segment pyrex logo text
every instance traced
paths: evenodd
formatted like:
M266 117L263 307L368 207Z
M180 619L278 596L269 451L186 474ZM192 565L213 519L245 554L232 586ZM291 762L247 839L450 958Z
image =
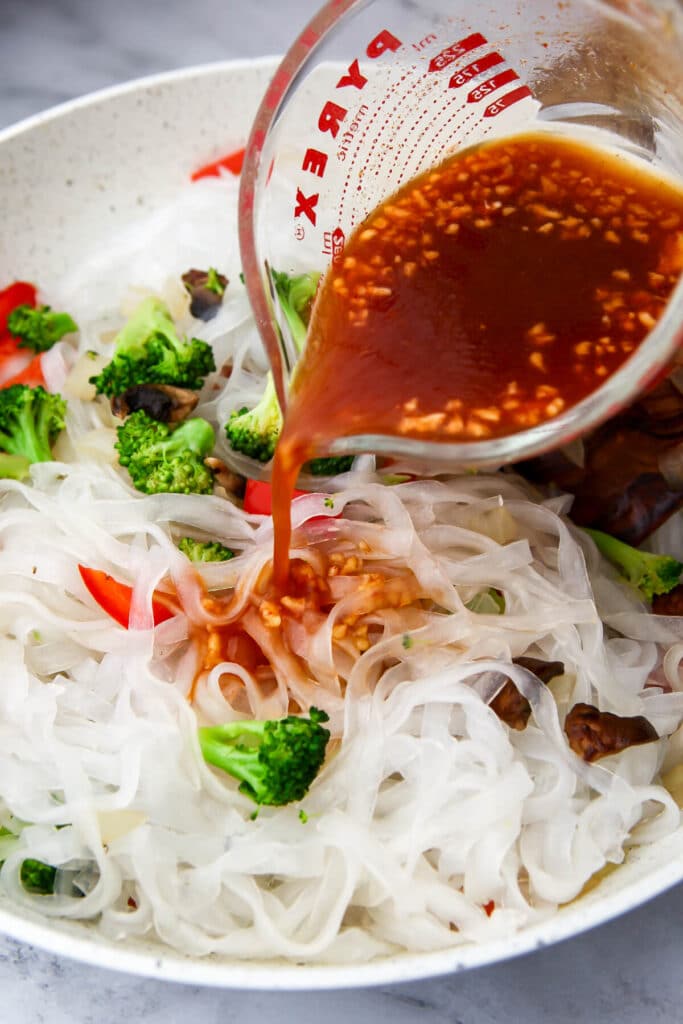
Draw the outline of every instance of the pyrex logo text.
M329 133L334 140L337 136L341 125L348 113L348 107L328 98L323 106L318 119L318 129L324 135ZM308 194L301 187L297 187L294 214L295 219L304 217L315 227L317 217L316 209L319 199L319 192ZM400 48L403 43L385 28L368 45L365 52L368 58L377 59L387 52L394 52ZM325 175L329 154L321 149L310 146L305 152L302 163L302 170L321 178ZM367 79L360 70L358 57L356 58L334 86L338 90L351 89L362 90L367 83Z

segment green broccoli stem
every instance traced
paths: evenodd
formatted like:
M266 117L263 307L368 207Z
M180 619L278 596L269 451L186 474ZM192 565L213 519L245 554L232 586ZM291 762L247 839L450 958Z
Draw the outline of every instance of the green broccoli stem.
M118 333L115 339L115 351L120 354L127 354L144 353L145 344L151 336L157 334L162 335L172 346L177 336L175 325L165 304L154 296L149 296L140 303Z
M260 400L251 412L254 422L265 430L275 430L279 433L282 426L282 417L273 376L270 370L266 377L266 386Z
M303 798L316 776L324 760L326 746L331 733L320 724L328 720L328 714L311 706L308 718L292 716L274 720L233 722L211 727L202 727L197 731L204 760L241 781L238 789L258 804L281 806Z
M50 432L52 416L47 403L39 403L37 415L32 407L25 404L19 416L19 421L26 439L25 453L31 462L41 462L50 461L52 457L50 442Z
M31 461L23 455L9 454L4 452L0 452L0 478L20 480L25 479L29 474Z
M608 534L598 530L585 528L584 532L592 538L601 554L619 569L621 573L650 602L654 596L667 593L678 585L683 568L683 564L671 556L642 551Z
M215 434L213 428L209 422L201 418L193 418L185 421L171 432L169 436L150 445L148 449L149 453L162 452L170 457L188 450L195 454L203 457L211 454L215 441Z
M311 272L298 275L290 276L283 272L273 271L273 279L277 295L283 312L287 321L297 351L301 354L305 343L311 308L321 276L319 272Z
M229 723L211 727L202 727L198 730L200 745L204 759L247 785L253 790L257 790L264 774L264 769L259 765L257 744L251 748L242 746L239 741L246 733L262 738L264 731L264 723L245 721Z

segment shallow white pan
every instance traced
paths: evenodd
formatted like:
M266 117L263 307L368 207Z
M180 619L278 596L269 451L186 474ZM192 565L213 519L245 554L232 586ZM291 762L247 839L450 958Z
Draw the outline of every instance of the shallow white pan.
M0 282L25 277L49 289L72 263L105 246L109 235L141 215L164 205L187 180L191 170L244 144L258 103L276 63L272 58L258 61L225 63L156 76L71 102L0 133ZM502 960L566 938L628 911L683 879L683 828L663 841L631 852L628 861L579 902L562 909L553 918L523 932L511 940L420 955L404 955L355 966L300 966L276 963L236 963L215 957L193 960L151 942L139 941L118 945L108 941L86 923L47 920L14 906L0 894L0 931L59 953L101 966L195 984L268 989L304 989L381 984L423 978Z

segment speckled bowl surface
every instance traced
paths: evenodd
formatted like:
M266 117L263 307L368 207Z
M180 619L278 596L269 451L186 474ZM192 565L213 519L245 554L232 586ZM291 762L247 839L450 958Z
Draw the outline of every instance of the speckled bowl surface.
M251 120L277 61L269 58L258 61L224 63L157 76L98 93L59 107L0 133L0 280L37 279L48 290L70 264L105 245L110 232L133 222L140 214L163 206L186 181L192 169L245 143ZM15 906L0 894L0 930L44 948L101 966L188 983L261 989L306 989L385 984L447 973L499 961L567 938L628 911L683 879L683 828L650 847L633 849L626 863L580 900L560 910L554 917L507 940L420 955L401 955L355 966L303 966L270 962L236 962L217 957L189 958L151 941L138 940L119 945L101 936L92 924L47 919Z

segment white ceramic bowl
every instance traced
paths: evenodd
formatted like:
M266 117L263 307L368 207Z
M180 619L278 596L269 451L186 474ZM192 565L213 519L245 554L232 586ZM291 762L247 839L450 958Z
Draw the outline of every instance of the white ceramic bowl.
M165 204L198 165L244 144L257 105L277 61L265 59L213 65L152 77L71 102L0 133L0 282L19 277L38 280L46 290L63 275L65 267L104 246L110 232ZM626 863L581 900L562 909L552 919L522 932L513 939L419 955L402 955L353 966L299 966L275 962L243 963L212 956L202 959L186 957L150 941L134 941L119 945L105 939L88 923L48 920L13 905L0 894L0 929L11 936L96 965L189 983L231 987L282 989L333 988L395 982L438 975L503 960L571 936L630 910L683 879L683 828L661 842L632 851Z

